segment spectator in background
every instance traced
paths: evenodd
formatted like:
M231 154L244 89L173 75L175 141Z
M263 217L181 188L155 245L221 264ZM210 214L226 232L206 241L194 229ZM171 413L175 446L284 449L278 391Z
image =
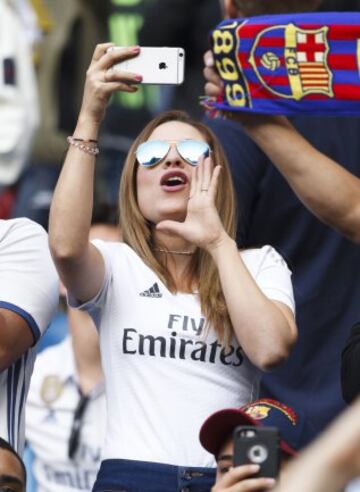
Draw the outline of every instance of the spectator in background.
M274 487L275 483L274 479L254 477L260 469L259 465L252 466L246 465L233 467L234 450L233 433L237 426L274 427L278 429L280 438L279 450L280 456L280 478L289 460L296 456L300 441L301 435L309 424L304 415L298 414L291 408L275 400L259 399L238 409L224 409L213 414L204 422L200 430L200 442L206 450L215 456L217 463L216 483L211 492L230 492L238 490L244 492L257 491L261 492Z
M65 9L64 3L51 0L42 0L35 3L37 7L38 21L43 31L43 37L37 45L37 79L39 90L40 114L40 125L35 135L33 150L30 157L30 165L21 176L18 184L16 201L12 215L16 217L26 216L47 228L48 216L53 190L59 174L64 153L66 149L66 137L72 130L80 104L85 70L91 60L92 46L107 37L106 25L107 3L100 0L67 0Z
M297 322L299 326L299 342L285 366L265 375L262 381L262 396L284 401L305 413L314 424L317 433L343 408L340 385L340 368L341 350L348 336L350 328L358 319L360 292L360 249L321 223L307 211L280 173L254 143L250 140L237 122L228 120L210 120L206 121L222 142L231 164L235 186L240 202L241 217L239 243L245 246L267 243L274 244L290 262L294 269L294 289L297 308ZM297 116L290 119L297 130L317 149L343 165L350 172L359 175L360 171L360 120L356 118L335 118ZM224 5L226 13L233 17L258 13L263 2L243 2L239 0L225 0ZM275 13L288 12L289 2L266 2L266 10ZM311 3L293 0L291 4L292 10L303 10L304 6L311 7ZM303 444L312 439L316 432L303 435ZM312 7L319 6L320 1L314 0ZM248 9L244 13L241 9L242 5ZM320 7L327 6L325 1ZM209 75L208 68L204 74Z
M48 326L58 304L58 278L48 248L47 235L41 226L26 219L0 220L0 412L0 436L6 439L17 452L22 453L24 442L24 408L36 353L36 344Z
M68 307L67 315L70 334L59 344L47 349L38 356L35 366L27 403L26 426L26 439L33 452L34 457L32 466L37 492L70 492L91 491L100 465L101 451L105 434L106 410L103 377L101 366L98 334L91 318L88 314ZM102 221L92 226L90 233L91 239L101 239L107 241L117 241L119 237L118 227Z
M26 470L23 461L19 455L4 439L0 438L0 490L8 492L26 492Z
M27 164L34 134L39 122L38 97L33 64L32 43L36 34L36 24L31 7L26 0L8 0L0 2L0 219L5 219L10 217L15 197L15 193L13 188Z

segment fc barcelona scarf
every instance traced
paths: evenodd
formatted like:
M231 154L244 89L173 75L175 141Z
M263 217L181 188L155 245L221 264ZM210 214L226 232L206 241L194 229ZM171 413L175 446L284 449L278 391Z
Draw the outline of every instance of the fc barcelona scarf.
M230 19L219 24L211 34L213 51L216 68L224 83L224 92L220 98L205 98L203 105L211 111L246 111L251 112L289 115L298 113L330 115L360 115L360 12L338 13L317 13L262 16L250 18Z

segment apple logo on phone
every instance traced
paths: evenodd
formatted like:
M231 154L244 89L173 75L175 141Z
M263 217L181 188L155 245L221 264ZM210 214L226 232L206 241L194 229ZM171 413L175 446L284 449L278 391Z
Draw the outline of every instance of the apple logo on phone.
M159 69L162 70L167 69L168 67L166 63L167 62L160 62L159 65Z

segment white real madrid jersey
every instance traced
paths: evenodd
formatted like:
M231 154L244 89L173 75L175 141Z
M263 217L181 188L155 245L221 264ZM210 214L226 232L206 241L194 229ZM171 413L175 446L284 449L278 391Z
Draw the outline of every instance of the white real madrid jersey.
M72 350L71 340L68 336L63 342L47 349L38 356L35 366L27 403L26 418L26 438L34 453L33 471L37 484L37 492L70 492L91 491L95 481L101 458L101 451L105 434L106 412L104 385L100 384L90 393L88 402L80 421L79 443L73 458L68 458L69 442L75 410L79 402L80 396Z
M27 219L15 219L13 220L0 220L0 308L11 310L23 318L32 332L34 340L34 345L8 368L0 372L0 436L7 440L18 452L22 452L24 441L24 408L35 357L35 344L48 326L58 304L58 278L48 250L47 234L41 226Z
M90 312L100 332L100 341L107 396L107 430L103 458L108 459L116 458L154 462L182 466L215 467L214 458L201 447L198 437L200 426L211 413L226 407L240 407L258 396L259 372L250 362L234 339L229 347L221 346L212 329L205 330L206 323L201 311L197 294L171 293L152 270L127 245L120 243L107 243L98 240L94 242L104 257L106 270L104 284L99 294L81 308ZM243 260L262 291L270 298L283 302L294 310L294 305L290 273L282 257L270 245L259 249L249 250L242 253Z

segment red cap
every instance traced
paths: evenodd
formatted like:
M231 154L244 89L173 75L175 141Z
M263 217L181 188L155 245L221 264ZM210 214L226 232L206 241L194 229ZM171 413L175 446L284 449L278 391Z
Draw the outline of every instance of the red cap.
M267 399L259 399L238 409L225 409L214 413L204 422L201 428L199 437L202 445L206 450L216 457L226 438L231 435L235 428L240 425L268 426L277 427L280 434L280 448L283 452L292 457L297 455L298 443L303 426L294 410L275 400Z

